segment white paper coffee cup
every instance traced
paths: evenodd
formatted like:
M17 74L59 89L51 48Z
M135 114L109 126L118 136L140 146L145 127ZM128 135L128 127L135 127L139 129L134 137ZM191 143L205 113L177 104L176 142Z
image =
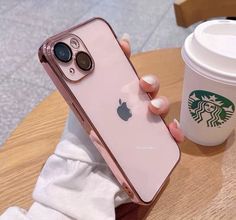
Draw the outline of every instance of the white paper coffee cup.
M200 24L190 36L188 36L182 49L182 56L185 63L185 69L180 119L180 125L186 137L196 143L207 146L214 146L223 143L228 137L234 129L236 122L235 105L236 107L236 21L224 20L214 20Z

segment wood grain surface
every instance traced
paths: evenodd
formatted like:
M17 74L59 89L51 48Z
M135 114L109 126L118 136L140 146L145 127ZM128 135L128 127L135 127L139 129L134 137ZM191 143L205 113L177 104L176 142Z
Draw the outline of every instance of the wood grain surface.
M195 144L187 140L180 146L182 153L181 160L171 176L170 180L161 194L159 199L149 211L130 207L129 212L124 214L122 219L139 219L148 213L147 220L163 219L236 219L236 148L234 132L232 133L227 142L220 146L214 147L203 147ZM54 92L35 108L19 125L6 142L0 152L0 213L10 206L16 205L26 209L28 209L33 202L31 196L35 183L42 167L49 156L53 152L62 132L67 115L68 109L66 104L58 92ZM161 83L160 94L168 96L171 103L171 109L166 119L168 123L174 118L179 118L180 100L181 99L183 75L183 64L180 54L180 49L165 49L161 50L134 55L131 59L140 76L151 73L156 74L159 78Z
M235 17L236 15L236 1L234 0L175 0L174 5L175 14L176 18L176 21L179 26L187 27L197 22L207 20L211 18L224 17Z

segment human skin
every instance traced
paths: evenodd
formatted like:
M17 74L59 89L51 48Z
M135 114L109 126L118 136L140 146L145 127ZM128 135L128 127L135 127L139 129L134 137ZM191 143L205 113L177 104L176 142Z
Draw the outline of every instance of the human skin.
M146 92L150 93L153 99L150 101L149 105L149 109L153 114L160 115L164 117L168 114L169 108L169 102L167 97L163 96L158 96L158 91L160 86L159 79L155 76L151 74L145 76L140 79L139 84L142 89ZM171 134L178 143L183 142L184 138L183 132L180 128L179 122L175 119L173 119L173 120L168 126ZM128 34L124 34L120 42L121 47L127 56L130 57L131 53L131 47Z

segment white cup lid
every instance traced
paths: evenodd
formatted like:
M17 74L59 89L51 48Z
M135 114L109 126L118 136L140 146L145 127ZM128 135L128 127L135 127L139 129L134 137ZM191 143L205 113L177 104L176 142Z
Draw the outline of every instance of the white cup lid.
M209 78L229 84L236 85L236 21L230 20L211 20L203 23L196 27L195 31L191 35L186 38L182 53L184 61L198 69L200 73Z

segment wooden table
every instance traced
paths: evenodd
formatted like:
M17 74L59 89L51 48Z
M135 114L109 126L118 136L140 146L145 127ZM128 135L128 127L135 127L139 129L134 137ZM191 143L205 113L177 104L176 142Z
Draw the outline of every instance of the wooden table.
M187 27L197 22L219 17L235 17L236 15L236 1L234 0L180 0L175 0L174 5L174 6L176 21L178 25L183 27Z
M147 218L148 220L159 219L236 219L236 146L234 138L234 134L232 134L227 142L221 146L213 147L202 147L192 143L187 140L181 145L182 157L180 162L171 176L170 180L162 194ZM26 209L32 204L31 194L40 171L47 158L53 152L62 132L68 110L67 106L62 97L55 91L33 110L19 125L6 142L3 149L0 152L0 214L9 206L16 205ZM166 49L134 55L131 59L137 70L140 75L151 73L157 74L160 79L161 85L160 94L168 96L171 103L171 110L169 114L166 118L168 122L174 118L179 118L180 101L183 76L183 64L180 54L180 49ZM126 219L134 220L138 218L134 217Z

